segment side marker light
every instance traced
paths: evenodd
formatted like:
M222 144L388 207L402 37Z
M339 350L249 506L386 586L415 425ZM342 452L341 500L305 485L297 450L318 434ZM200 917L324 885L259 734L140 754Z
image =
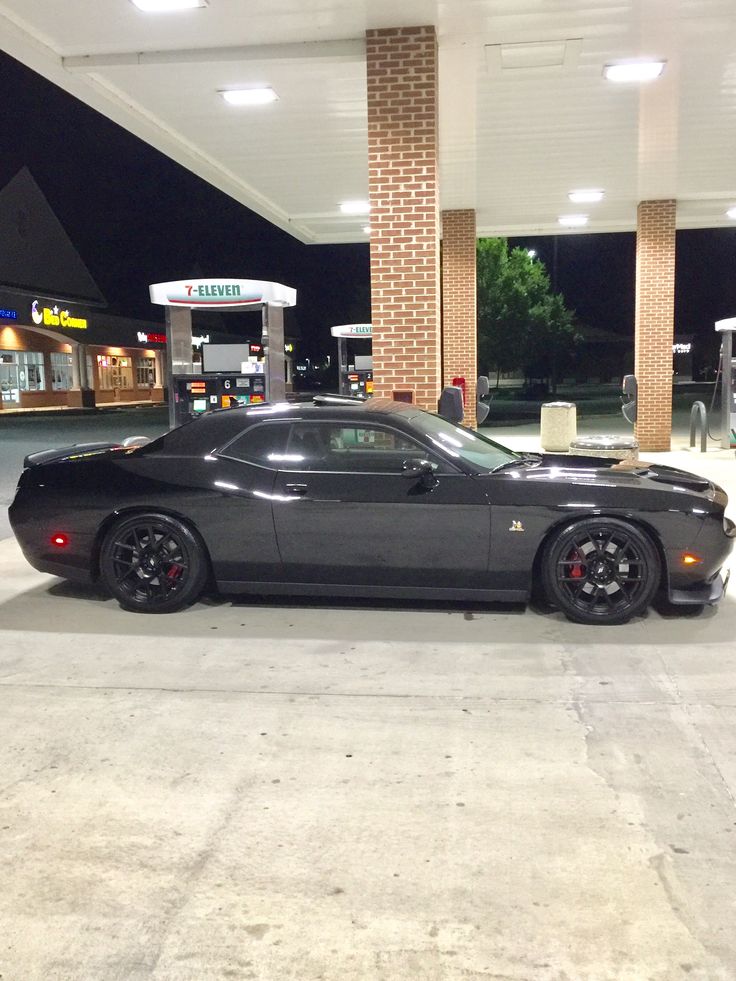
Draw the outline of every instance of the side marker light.
M701 563L702 559L691 553L686 552L682 554L681 559L682 563L687 566Z
M64 533L57 533L52 536L51 541L52 544L57 547L62 548L67 546L69 541L68 536Z

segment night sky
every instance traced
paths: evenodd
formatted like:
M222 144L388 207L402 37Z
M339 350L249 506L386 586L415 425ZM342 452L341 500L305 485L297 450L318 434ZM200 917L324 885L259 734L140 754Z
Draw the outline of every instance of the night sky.
M194 275L236 277L278 281L298 289L298 306L290 315L298 320L305 355L333 352L329 325L370 320L369 257L367 245L305 246L14 60L0 52L0 89L3 101L3 151L0 157L0 188L27 165L106 298L112 313L160 321L162 312L148 303L148 283ZM633 234L566 235L557 237L557 262L551 237L512 239L511 244L535 248L582 323L633 338L635 238ZM736 314L736 229L678 232L675 333L696 335L696 361L711 359L716 348L712 322Z

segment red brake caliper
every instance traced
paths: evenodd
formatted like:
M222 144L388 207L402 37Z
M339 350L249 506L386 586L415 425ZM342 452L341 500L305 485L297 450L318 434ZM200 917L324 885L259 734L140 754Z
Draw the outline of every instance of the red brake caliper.
M166 575L168 579L174 580L180 578L183 572L183 566L176 563L172 563L167 571Z
M573 563L570 570L570 574L571 578L582 578L584 574L582 561L582 557L576 548L569 554L568 561Z

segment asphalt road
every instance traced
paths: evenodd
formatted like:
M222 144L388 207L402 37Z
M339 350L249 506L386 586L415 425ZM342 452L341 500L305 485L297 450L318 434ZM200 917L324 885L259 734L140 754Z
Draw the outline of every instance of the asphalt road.
M58 446L88 441L117 440L136 435L158 436L168 428L166 408L142 406L108 409L78 415L65 413L37 415L33 414L0 416L0 540L12 535L7 516L7 509L12 500L25 456L29 453Z

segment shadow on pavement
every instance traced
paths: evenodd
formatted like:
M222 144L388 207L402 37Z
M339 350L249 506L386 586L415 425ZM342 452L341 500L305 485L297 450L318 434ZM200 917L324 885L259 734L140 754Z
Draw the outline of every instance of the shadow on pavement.
M696 647L727 642L733 639L736 603L731 597L717 607L687 608L659 604L645 615L619 627L586 626L570 623L556 610L533 605L283 597L208 595L192 607L175 614L154 615L125 612L98 587L52 579L8 598L0 607L2 630L25 633L84 634L163 637L174 640L210 637L215 630L219 637L250 638L297 637L313 639L343 637L379 641L409 641L419 644L476 642L531 645L539 642L582 645L691 645Z

